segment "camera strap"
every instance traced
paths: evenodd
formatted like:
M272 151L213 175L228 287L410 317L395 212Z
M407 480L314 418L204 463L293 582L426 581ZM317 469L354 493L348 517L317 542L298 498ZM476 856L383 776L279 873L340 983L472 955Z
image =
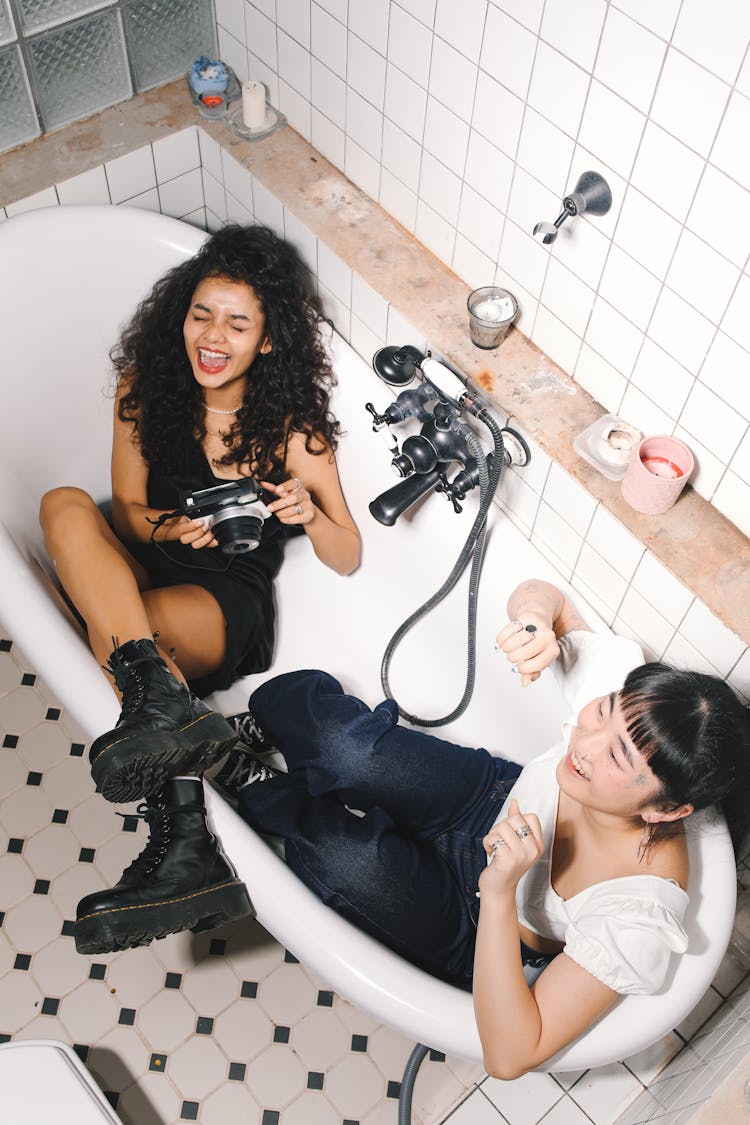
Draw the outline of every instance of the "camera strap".
M150 536L150 543L166 558L172 563L186 569L203 572L226 573L234 560L230 557L224 567L217 567L185 563L178 559L167 551L162 544L155 539L156 532L170 519L185 514L179 510L164 512L155 520L145 517L147 522L154 525Z

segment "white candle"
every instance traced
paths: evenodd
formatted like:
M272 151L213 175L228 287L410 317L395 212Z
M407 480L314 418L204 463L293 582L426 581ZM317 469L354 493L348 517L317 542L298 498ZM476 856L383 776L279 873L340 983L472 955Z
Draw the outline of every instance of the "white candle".
M250 81L242 83L242 118L244 126L249 129L260 129L265 123L266 114L265 89L263 83L256 81Z
M502 322L510 318L513 312L513 305L509 298L491 298L483 301L476 305L473 310L475 316L485 321L492 322Z

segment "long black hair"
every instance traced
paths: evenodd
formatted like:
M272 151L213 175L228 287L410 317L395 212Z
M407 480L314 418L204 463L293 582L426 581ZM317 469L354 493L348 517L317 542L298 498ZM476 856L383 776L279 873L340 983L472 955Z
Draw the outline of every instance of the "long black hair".
M206 434L203 391L194 378L183 340L183 324L199 282L210 277L249 284L259 300L265 316L265 332L271 342L271 352L256 356L237 419L224 440L227 450L218 464L254 464L262 476L282 470L290 432L305 433L307 449L314 454L335 448L340 427L329 411L329 391L335 379L318 331L320 319L319 303L310 293L305 269L293 247L264 227L229 224L210 236L195 256L169 271L140 305L111 354L123 395L119 405L119 418L132 423L144 460L172 476L184 470L192 440L202 441Z
M655 803L665 812L690 803L696 811L718 805L724 813L737 853L746 836L750 820L750 713L730 687L718 677L676 668L660 663L649 663L634 669L627 677L619 700L629 735L662 786ZM661 833L669 831L669 825L656 824L653 836L655 842Z

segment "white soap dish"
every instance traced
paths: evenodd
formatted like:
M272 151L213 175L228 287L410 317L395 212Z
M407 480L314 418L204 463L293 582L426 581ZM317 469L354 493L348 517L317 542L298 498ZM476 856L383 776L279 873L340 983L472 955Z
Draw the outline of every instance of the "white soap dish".
M608 479L619 482L624 476L629 462L642 438L642 433L617 416L606 414L598 419L578 435L573 442L575 452Z

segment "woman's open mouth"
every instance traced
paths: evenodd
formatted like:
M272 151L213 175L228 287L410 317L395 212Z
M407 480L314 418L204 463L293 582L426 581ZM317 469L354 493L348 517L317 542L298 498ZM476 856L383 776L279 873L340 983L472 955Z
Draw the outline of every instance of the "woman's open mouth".
M231 358L228 354L203 348L197 348L197 363L200 370L207 374L216 374L224 370Z
M573 773L585 780L590 781L590 775L585 772L576 752L572 748L568 750L567 760L570 768Z

